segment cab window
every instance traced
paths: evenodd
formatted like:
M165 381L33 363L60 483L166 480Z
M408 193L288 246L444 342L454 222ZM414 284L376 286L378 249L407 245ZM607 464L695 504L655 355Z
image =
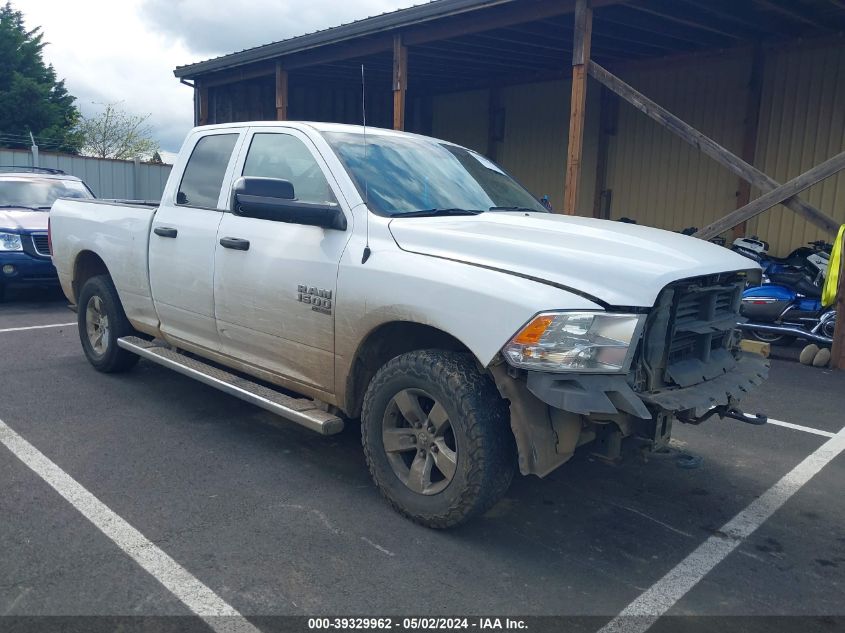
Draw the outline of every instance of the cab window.
M293 186L296 199L303 202L318 203L324 204L337 202L320 166L306 145L296 137L287 134L269 133L260 133L254 135L249 148L242 175L250 177L262 177L289 180Z
M226 170L239 134L219 134L202 137L195 146L187 163L177 195L176 204L211 209L216 209Z

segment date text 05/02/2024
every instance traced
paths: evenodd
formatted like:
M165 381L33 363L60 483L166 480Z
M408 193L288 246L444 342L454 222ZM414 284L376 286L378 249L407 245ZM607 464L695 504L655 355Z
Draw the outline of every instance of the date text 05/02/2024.
M308 630L358 630L381 631L397 630L401 631L430 630L488 630L493 631L516 630L527 630L527 625L522 619L487 617L466 618L460 617L405 617L400 620L388 617L383 618L351 617L349 618L308 618Z

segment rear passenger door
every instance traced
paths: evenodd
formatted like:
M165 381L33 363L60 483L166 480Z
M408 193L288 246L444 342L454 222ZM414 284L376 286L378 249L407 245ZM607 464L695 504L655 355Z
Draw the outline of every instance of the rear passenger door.
M337 305L336 284L339 261L351 233L351 216L325 163L308 137L296 129L254 128L247 137L233 180L241 176L279 178L291 181L297 199L304 202L325 203L339 202L349 222L349 230L343 231L263 219L242 217L227 211L219 227L214 279L216 317L223 352L264 370L329 393L334 390L334 322ZM227 237L248 242L248 251L224 247ZM327 300L319 307L311 303L312 297Z
M229 182L243 130L227 128L200 133L191 151L178 186L169 187L153 220L149 251L149 269L152 294L163 333L174 342L185 342L219 352L220 345L214 314L214 258L217 240L217 230L223 215L226 197L223 193L223 182Z

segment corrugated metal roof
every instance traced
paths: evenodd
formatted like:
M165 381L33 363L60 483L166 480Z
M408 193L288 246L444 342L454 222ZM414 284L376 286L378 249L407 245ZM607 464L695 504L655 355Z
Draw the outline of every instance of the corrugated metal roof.
M328 44L338 43L350 39L372 35L386 31L482 8L510 4L517 0L435 0L431 2L389 12L303 35L213 58L192 64L179 66L173 71L176 78L192 78L200 75L269 59L296 52L304 51Z

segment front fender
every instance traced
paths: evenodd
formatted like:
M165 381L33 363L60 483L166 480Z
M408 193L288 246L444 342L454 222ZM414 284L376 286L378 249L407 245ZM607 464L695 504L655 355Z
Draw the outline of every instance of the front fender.
M364 266L348 249L339 269L336 323L336 385L344 385L358 347L368 334L384 323L404 321L426 325L449 334L471 351L481 366L486 367L515 332L540 311L558 309L602 310L599 306L584 298L561 289L517 276L466 264L389 248L377 250Z

